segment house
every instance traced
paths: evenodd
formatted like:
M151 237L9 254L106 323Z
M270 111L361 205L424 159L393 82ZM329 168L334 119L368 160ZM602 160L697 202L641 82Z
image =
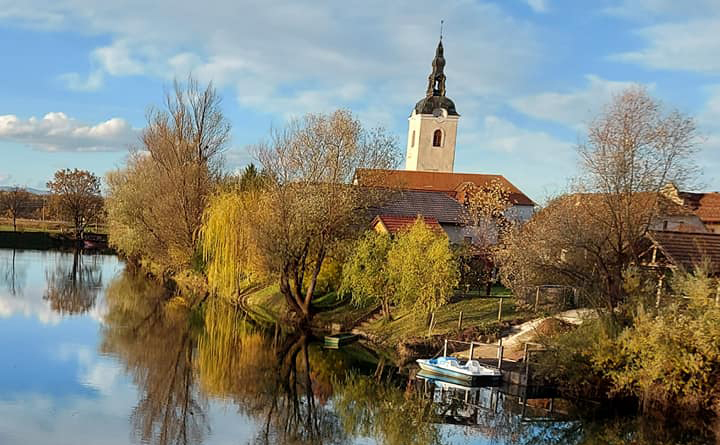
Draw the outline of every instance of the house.
M680 191L675 184L670 183L662 189L662 194L669 199L689 209L703 224L708 231L714 233L720 233L720 193L716 192L705 193L687 192Z
M373 220L373 228L378 229L378 225L384 221L391 226L385 225L388 232L394 233L399 229L398 225L404 222L404 226L408 226L419 217L423 218L431 227L437 223L447 235L451 242L457 244L471 242L475 232L465 224L464 207L457 201L445 193L436 191L425 191L404 189L393 192L385 202L378 207L370 209Z
M436 48L425 96L416 103L409 117L407 144L404 170L359 169L355 173L354 184L361 187L385 188L400 191L372 216L395 216L415 219L418 215L437 220L454 243L477 241L479 234L478 228L469 227L464 212L469 194L476 190L482 190L498 185L507 193L511 206L506 215L509 220L516 222L525 222L533 215L535 203L501 174L454 173L455 148L458 124L460 117L454 103L446 94L446 85L444 48L441 40Z
M665 231L649 231L647 237L650 246L641 256L642 264L647 267L675 270L680 269L691 271L707 260L711 275L720 275L720 234L714 233L681 232Z

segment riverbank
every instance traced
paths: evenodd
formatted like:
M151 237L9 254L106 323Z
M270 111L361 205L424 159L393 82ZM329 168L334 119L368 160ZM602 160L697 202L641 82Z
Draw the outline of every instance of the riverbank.
M71 234L52 231L42 231L38 230L28 231L15 231L0 230L0 247L14 249L35 249L39 250L56 249L64 249L80 247L85 249L98 250L107 253L113 253L112 249L108 246L106 235L91 233L87 233L87 240L79 242Z

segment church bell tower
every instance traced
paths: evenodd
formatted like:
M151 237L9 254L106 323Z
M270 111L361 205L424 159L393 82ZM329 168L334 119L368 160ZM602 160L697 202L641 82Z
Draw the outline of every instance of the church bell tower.
M453 172L454 166L456 135L459 116L452 101L446 95L445 76L444 71L445 63L444 52L441 36L432 65L432 71L428 79L428 86L425 97L416 104L409 118L408 140L406 154L406 170L427 171Z

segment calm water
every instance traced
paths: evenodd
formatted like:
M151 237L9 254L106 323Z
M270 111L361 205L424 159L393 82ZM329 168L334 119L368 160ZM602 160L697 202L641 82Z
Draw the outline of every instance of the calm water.
M324 350L305 336L280 332L265 334L238 312L220 303L209 304L203 312L192 311L184 298L169 299L162 289L126 272L117 257L60 252L16 251L0 249L0 444L263 444L285 443L360 444L495 444L706 443L699 435L685 431L670 433L650 422L638 418L597 422L580 421L567 401L513 394L493 387L473 390L409 379L407 373L385 365L384 359L358 345L339 351Z

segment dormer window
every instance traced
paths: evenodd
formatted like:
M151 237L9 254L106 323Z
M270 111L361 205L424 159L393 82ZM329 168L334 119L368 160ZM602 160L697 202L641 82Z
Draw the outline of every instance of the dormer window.
M438 129L433 133L433 147L441 147L442 145L442 130Z

